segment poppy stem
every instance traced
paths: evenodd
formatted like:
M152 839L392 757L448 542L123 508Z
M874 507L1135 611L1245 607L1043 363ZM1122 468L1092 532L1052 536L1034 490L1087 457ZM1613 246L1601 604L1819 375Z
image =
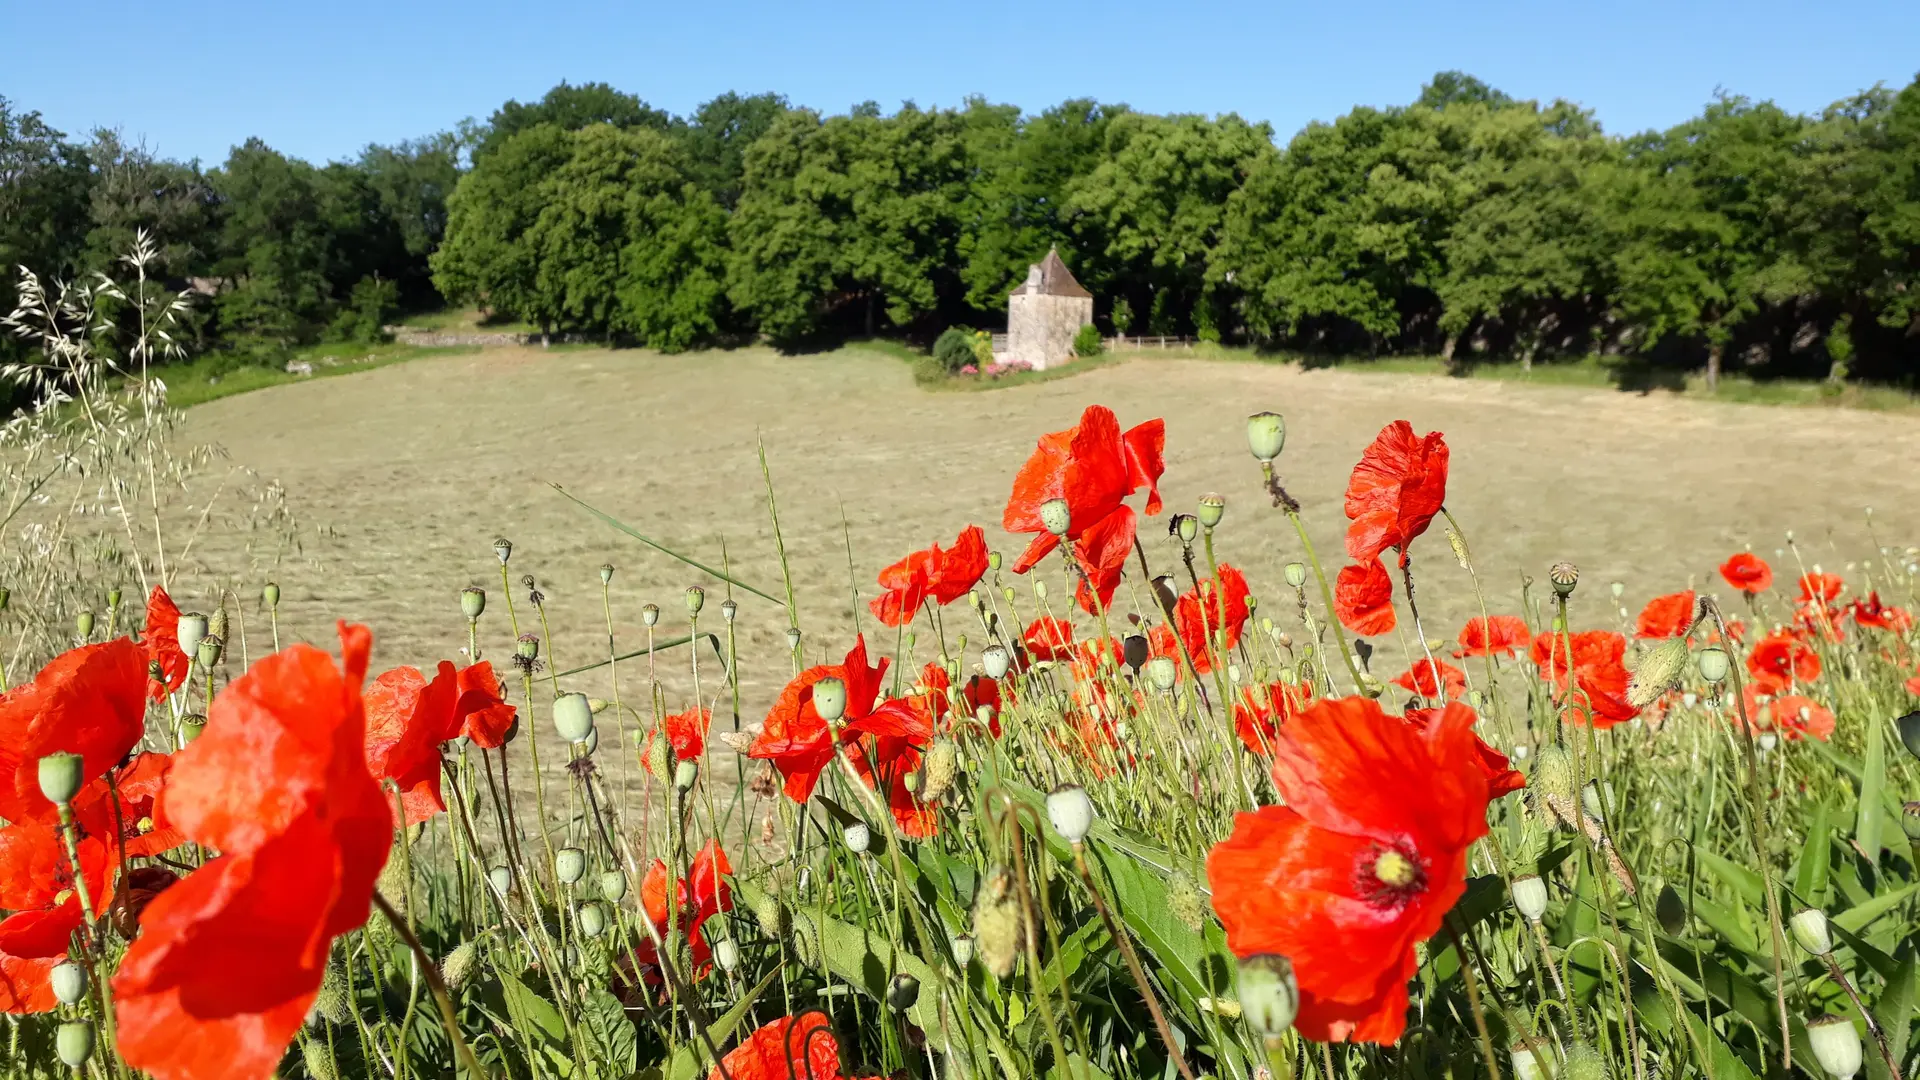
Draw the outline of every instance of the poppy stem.
M1173 1032L1149 984L1128 936L1116 924L1096 884L1084 855L1083 844L1075 842L1072 846L1077 871L1086 885L1096 908L1109 934L1120 948L1134 983L1144 999L1164 1047L1184 1080L1195 1080L1194 1074L1178 1048Z
M1298 512L1297 503L1285 508L1285 512L1295 528L1319 586L1327 611L1335 616L1330 624L1354 684L1356 693L1371 696L1367 691L1359 669L1345 636L1344 630L1337 617L1337 610L1332 592L1317 555Z
M1479 990L1478 980L1473 970L1474 962L1470 956L1453 919L1449 918L1446 923L1447 931L1459 956L1460 968L1468 995L1469 1004L1474 1020L1481 1052L1491 1080L1500 1080L1502 1074L1499 1069Z
M461 1035L448 991L437 966L407 924L407 920L396 911L387 899L376 890L371 895L372 901L395 931L400 935L413 953L437 1003L445 1029L454 1046L457 1056L473 1078L488 1076Z

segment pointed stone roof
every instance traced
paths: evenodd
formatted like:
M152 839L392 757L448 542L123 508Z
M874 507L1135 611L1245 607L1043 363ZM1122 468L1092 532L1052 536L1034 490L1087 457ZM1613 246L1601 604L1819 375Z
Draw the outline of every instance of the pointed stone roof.
M1028 278L1013 294L1036 294L1069 297L1091 298L1091 294L1078 283L1059 256L1056 248L1051 248L1042 261L1031 266Z

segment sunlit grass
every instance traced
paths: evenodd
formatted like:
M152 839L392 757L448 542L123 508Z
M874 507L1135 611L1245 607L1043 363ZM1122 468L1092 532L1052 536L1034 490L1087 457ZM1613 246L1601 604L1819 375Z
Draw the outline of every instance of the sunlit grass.
M186 363L166 366L158 373L167 386L169 404L179 409L270 387L367 371L415 359L475 352L479 348L471 346L429 348L388 343L380 345L325 344L306 347L291 352L281 366L247 365L235 366L223 356L201 357ZM310 376L287 371L284 364L311 364Z

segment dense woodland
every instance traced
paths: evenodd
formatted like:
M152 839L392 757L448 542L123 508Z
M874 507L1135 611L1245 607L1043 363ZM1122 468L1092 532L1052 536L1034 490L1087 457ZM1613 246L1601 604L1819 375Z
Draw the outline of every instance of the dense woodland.
M927 340L952 323L995 325L1028 263L1056 244L1112 331L1175 334L1332 354L1443 353L1452 363L1537 362L1606 352L1658 370L1742 370L1753 374L1920 384L1920 78L1900 91L1877 87L1809 116L1729 95L1668 131L1612 136L1575 104L1516 101L1469 76L1444 72L1406 107L1356 109L1277 144L1271 128L1236 116L1154 115L1080 99L1035 114L974 98L958 109L856 107L829 117L773 96L724 95L679 118L602 84L560 85L536 103L506 102L488 121L320 166L288 157L253 138L216 166L165 159L104 129L82 140L51 129L22 104L0 98L0 262L69 278L109 267L140 227L155 235L168 283L198 288L192 347L264 362L311 341L372 339L398 313L464 303L541 328L606 333L618 341L675 350L763 337L787 349L813 348L859 334Z

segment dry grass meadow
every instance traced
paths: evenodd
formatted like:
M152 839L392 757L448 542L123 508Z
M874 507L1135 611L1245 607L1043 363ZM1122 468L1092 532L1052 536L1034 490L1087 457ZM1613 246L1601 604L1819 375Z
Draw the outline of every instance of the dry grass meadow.
M754 441L766 442L809 661L837 660L851 639L857 589L863 628L878 629L863 607L880 566L976 521L1003 551L1019 550L998 526L1013 475L1040 433L1070 426L1087 403L1109 404L1126 424L1166 417L1168 514L1215 490L1229 499L1220 552L1281 608L1281 566L1299 556L1297 541L1260 495L1257 469L1246 453L1242 416L1264 408L1285 413L1290 435L1280 466L1332 571L1344 525L1340 493L1361 448L1392 418L1445 432L1453 453L1448 505L1464 525L1496 610L1517 610L1520 579L1566 557L1592 582L1626 581L1628 607L1686 583L1715 588L1714 565L1748 543L1769 558L1796 527L1805 558L1839 568L1871 551L1866 507L1878 544L1904 545L1920 537L1912 464L1920 458L1920 426L1903 414L1721 405L1610 392L1186 359L1136 359L1063 380L971 393L924 391L897 358L858 349L787 358L762 349L670 356L631 351L491 349L241 395L193 408L185 432L283 484L308 536L303 556L278 570L285 632L327 642L334 618L362 620L376 628L376 667L454 657L466 641L457 593L471 583L491 592L481 652L500 660L509 646L492 538L511 538L516 601L524 605L523 573L536 576L555 628L550 650L563 670L607 656L598 567L613 563L613 630L622 649L644 646L641 606L660 604L663 634L681 633L683 587L712 580L592 519L547 486L553 480L662 543L715 566L726 552L739 578L780 596L781 578ZM782 615L771 603L740 595L742 723L753 724L790 675ZM1468 613L1472 589L1436 534L1420 556L1428 635L1451 637ZM1174 566L1162 516L1142 530L1152 559ZM1401 643L1382 641L1376 671L1403 670ZM224 564L216 545L198 553L208 568Z

